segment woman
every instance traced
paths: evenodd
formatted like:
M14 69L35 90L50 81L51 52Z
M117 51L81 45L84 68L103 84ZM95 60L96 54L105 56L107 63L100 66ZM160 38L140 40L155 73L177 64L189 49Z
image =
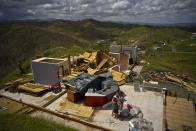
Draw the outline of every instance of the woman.
M118 104L118 100L119 94L120 93L116 92L116 95L113 96L112 101L112 106L113 108L112 113L112 117L114 114L114 118L118 118L118 107L119 109Z

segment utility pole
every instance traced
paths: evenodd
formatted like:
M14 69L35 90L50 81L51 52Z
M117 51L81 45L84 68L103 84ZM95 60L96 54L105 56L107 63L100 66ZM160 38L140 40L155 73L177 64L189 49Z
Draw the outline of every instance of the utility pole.
M119 45L121 46L120 49L120 53L124 52L123 51L122 47L122 43Z
M70 75L71 73L71 64L70 55L68 55L68 69L69 67L68 71Z

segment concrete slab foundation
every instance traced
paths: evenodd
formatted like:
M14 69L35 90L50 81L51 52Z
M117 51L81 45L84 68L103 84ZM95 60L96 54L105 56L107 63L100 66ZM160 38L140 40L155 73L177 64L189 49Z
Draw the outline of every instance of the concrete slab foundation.
M143 117L148 120L152 122L155 131L162 131L163 123L163 99L162 94L149 91L143 92L136 92L134 91L134 87L131 85L122 85L124 86L120 86L120 88L126 95L125 97L126 101L124 104L125 107L127 103L130 104L140 107L142 112L143 112ZM112 129L113 130L124 131L128 131L129 129L129 127L128 120L124 120L122 121L118 119L116 119L111 116L112 112L112 107L108 107L107 109L102 110L98 110L94 115L93 120L95 124Z

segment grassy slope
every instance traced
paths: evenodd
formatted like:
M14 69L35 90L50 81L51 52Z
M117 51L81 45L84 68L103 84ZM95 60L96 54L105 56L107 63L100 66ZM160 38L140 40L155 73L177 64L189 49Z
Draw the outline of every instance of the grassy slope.
M58 124L53 121L51 121L41 118L34 118L27 115L12 114L8 114L0 113L0 130L3 131L76 131L76 129L75 129Z
M196 57L195 59L196 51L196 40L185 40L183 41L176 41L171 44L169 44L165 46L158 46L162 48L158 50L157 51L153 50L153 46L149 47L144 57L144 59L148 61L151 64L146 64L144 69L143 72L155 70L162 71L169 71L174 72L180 74L184 74L189 76L193 78L194 79L196 79Z
M124 43L126 44L129 40L133 40L138 41L138 44L143 46L148 47L155 42L163 40L171 41L175 40L184 39L190 38L191 33L185 31L180 29L175 28L157 27L150 27L142 26L140 27L132 28L125 30L124 35L123 33L119 39L119 42Z
M69 55L73 56L84 53L85 51L86 50L82 47L76 46L72 46L71 48L59 47L52 48L44 51L43 54L43 56L47 57L58 58L63 58Z

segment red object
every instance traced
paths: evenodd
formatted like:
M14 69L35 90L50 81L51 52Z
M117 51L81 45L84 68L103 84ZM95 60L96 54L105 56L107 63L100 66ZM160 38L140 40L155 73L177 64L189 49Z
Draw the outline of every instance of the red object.
M100 96L102 97L98 96L86 96L86 105L89 106L97 107L102 106L108 102L109 102L107 98L105 97L107 96Z
M127 104L127 107L129 110L133 108L133 106L129 104Z
M57 83L53 84L52 83L49 87L49 89L52 89L61 88L60 82Z
M117 97L114 95L112 99L112 104L116 104L117 102Z
M120 69L123 70L127 70L128 69L129 61L129 57L124 53L120 53Z

